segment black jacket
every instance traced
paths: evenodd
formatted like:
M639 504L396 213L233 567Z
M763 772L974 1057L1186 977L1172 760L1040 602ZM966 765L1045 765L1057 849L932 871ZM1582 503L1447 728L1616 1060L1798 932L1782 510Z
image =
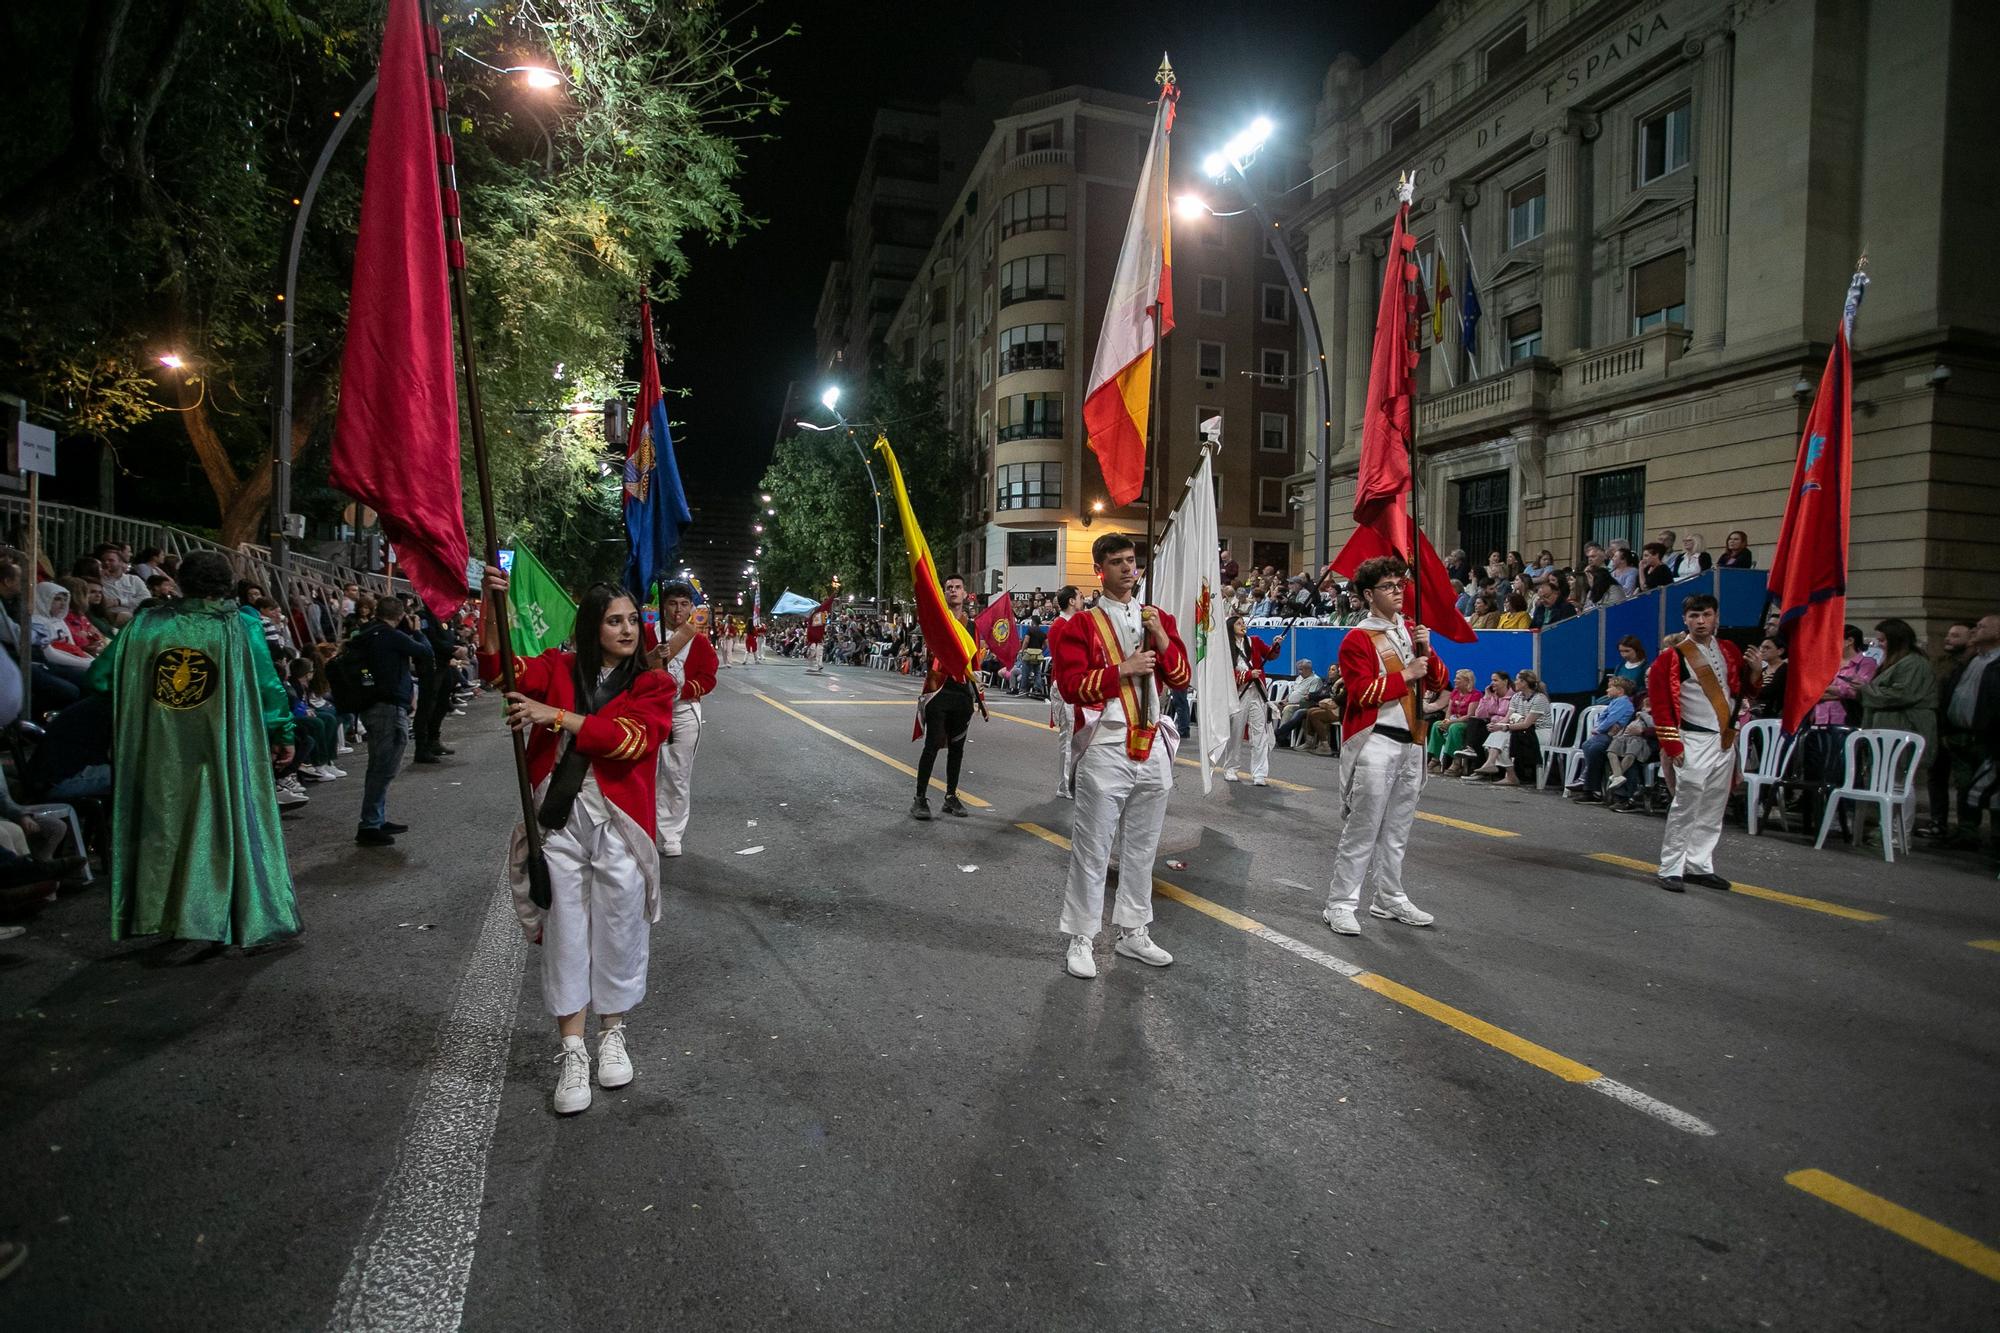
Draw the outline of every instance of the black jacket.
M396 703L407 710L414 701L414 681L411 668L413 662L431 663L434 659L433 649L427 640L380 621L375 621L359 630L351 645L367 664L377 685L378 701Z

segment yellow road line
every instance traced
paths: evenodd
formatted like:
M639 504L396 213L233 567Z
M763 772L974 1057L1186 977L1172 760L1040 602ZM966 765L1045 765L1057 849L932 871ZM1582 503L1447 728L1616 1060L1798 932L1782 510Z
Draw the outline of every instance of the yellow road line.
M1821 1170L1808 1168L1785 1175L1785 1182L1993 1281L2000 1281L2000 1253L1970 1237Z
M2000 939L1983 939L1967 942L1974 948L2000 953Z
M1521 836L1516 832L1431 813L1420 811L1415 815L1417 819L1443 826L1496 838L1512 838Z
M1887 920L1887 916L1822 900L1741 883L1734 883L1731 892L1854 921L1871 922ZM1589 859L1612 865L1654 874L1659 870L1657 863L1606 853L1588 853Z
M918 775L916 769L813 719L760 691L752 691L753 696L813 728L911 777ZM966 805L978 808L991 808L990 803L960 789L958 796ZM945 787L943 781L933 778L930 785L942 791Z

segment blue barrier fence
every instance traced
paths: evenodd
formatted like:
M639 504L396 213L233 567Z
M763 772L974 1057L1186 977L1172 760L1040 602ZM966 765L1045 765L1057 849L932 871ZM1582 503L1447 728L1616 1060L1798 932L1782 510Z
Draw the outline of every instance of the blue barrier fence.
M1617 645L1627 634L1640 638L1650 659L1665 634L1681 630L1680 602L1689 595L1706 592L1719 598L1723 628L1749 628L1761 624L1765 605L1765 576L1761 571L1713 569L1699 576L1651 591L1613 607L1588 612L1542 631L1494 630L1478 632L1475 643L1461 645L1439 641L1439 649L1450 669L1469 668L1482 688L1492 671L1515 673L1530 666L1539 672L1550 695L1595 693L1603 672L1621 661ZM1334 667L1346 627L1302 624L1294 628L1270 669L1275 676L1291 676L1299 658L1309 659L1323 676ZM1250 632L1268 643L1278 635L1279 625L1258 625Z

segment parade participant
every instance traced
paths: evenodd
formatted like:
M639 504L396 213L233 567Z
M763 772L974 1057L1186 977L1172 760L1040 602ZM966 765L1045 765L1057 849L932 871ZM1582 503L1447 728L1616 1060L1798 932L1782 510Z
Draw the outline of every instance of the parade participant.
M672 734L659 751L656 801L658 853L663 859L682 856L682 841L691 811L691 773L700 738L702 711L700 699L715 688L717 665L714 649L693 624L693 589L689 584L674 581L661 591L661 625L666 639L648 655L649 666L664 668L679 688L674 702Z
M1173 783L1172 766L1179 733L1161 708L1166 690L1188 687L1191 668L1172 616L1136 600L1137 551L1131 537L1111 532L1093 542L1092 559L1102 590L1094 608L1058 624L1050 639L1054 676L1063 698L1072 701L1079 713L1071 853L1059 928L1068 939L1066 966L1071 975L1089 980L1098 974L1092 950L1102 922L1106 875L1116 835L1120 878L1112 917L1119 933L1114 952L1154 967L1169 966L1173 956L1150 939L1153 863Z
M291 763L294 728L290 702L253 613L244 611L232 598L233 573L226 555L199 550L186 555L179 572L185 598L141 608L91 668L85 688L111 697L113 820L110 866L113 939L149 934L249 948L299 933L300 926L276 800L272 765Z
M920 821L932 819L927 794L939 748L947 750L946 794L940 810L955 817L966 817L968 813L957 794L969 724L975 708L983 714L986 706L972 681L948 678L934 652L920 693L919 716L924 748L918 765L916 795L911 810L912 817ZM970 626L967 588L962 577L956 574L945 577L942 587L951 616Z
M1359 935L1357 915L1364 880L1373 883L1370 915L1414 926L1429 926L1435 918L1412 903L1402 886L1403 859L1425 773L1425 756L1418 711L1422 690L1443 690L1449 679L1442 661L1430 652L1429 630L1402 617L1408 566L1394 555L1362 562L1351 583L1369 613L1343 639L1337 662L1345 693L1339 765L1345 817L1335 856L1328 902L1322 916L1335 934Z
M1237 693L1233 702L1235 711L1221 765L1224 781L1238 781L1237 757L1245 745L1244 734L1247 729L1252 785L1267 786L1269 765L1274 738L1266 670L1266 664L1279 655L1286 632L1282 631L1268 644L1248 636L1246 618L1240 615L1229 618L1228 635Z
M581 1112L591 1104L591 1060L583 1038L587 1013L599 1017L596 1082L607 1090L626 1085L634 1076L622 1020L646 995L651 923L660 918L658 863L653 840L657 755L672 727L674 684L664 672L642 667L640 611L631 595L615 583L594 583L577 608L572 637L575 652L554 649L516 663L515 690L506 694L508 727L531 732L526 751L553 898L545 912L528 897L525 829L516 825L509 861L524 934L541 944L543 1003L556 1020L562 1043L553 1107L560 1115ZM479 667L483 679L497 679L501 670L496 617L482 616ZM506 597L508 576L488 565L482 583L487 595Z
M822 674L824 670L825 647L824 640L833 597L829 596L808 616L806 624L806 654L808 662L807 674Z
M1692 594L1682 601L1686 637L1657 656L1648 673L1648 701L1653 715L1663 774L1672 774L1674 787L1657 874L1661 889L1684 893L1684 881L1724 891L1733 886L1713 870L1712 857L1719 841L1724 810L1732 787L1738 702L1756 695L1762 684L1760 670L1734 644L1718 638L1719 604L1712 594Z
M1078 613L1080 602L1078 590L1074 585L1064 585L1055 596L1059 613L1047 632L1044 646L1050 657L1048 688L1051 727L1055 730L1059 755L1059 768L1056 796L1060 799L1072 799L1072 776L1074 767L1075 709L1063 696L1053 672L1053 644L1059 630Z
M744 644L749 664L758 664L761 660L759 654L760 650L761 630L760 624L753 618L746 631Z

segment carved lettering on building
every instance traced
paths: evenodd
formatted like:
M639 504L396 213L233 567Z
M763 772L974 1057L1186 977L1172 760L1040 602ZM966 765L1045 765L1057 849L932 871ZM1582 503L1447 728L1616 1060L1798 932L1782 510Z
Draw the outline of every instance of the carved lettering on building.
M1659 35L1671 29L1665 15L1656 14L1650 25L1636 24L1609 39L1544 84L1545 105L1552 104L1560 97L1576 91L1599 75L1621 66L1624 60L1641 52Z

